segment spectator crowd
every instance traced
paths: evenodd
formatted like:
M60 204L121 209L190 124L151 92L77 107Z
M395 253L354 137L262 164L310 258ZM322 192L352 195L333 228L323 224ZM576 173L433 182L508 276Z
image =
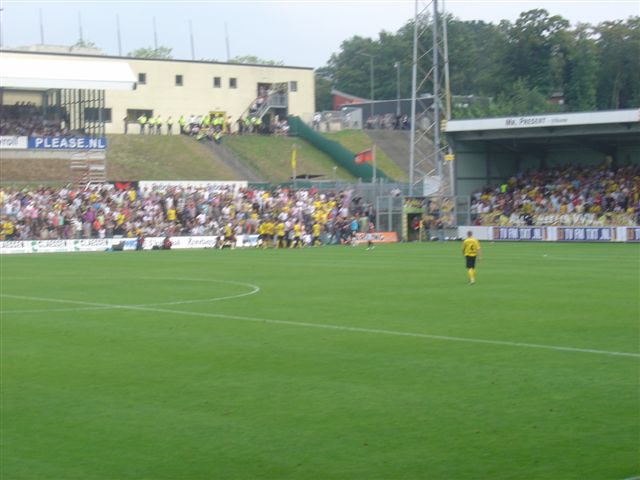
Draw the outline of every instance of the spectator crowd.
M411 128L408 115L397 115L389 113L385 114L377 115L367 117L365 124L366 129L384 129L407 130Z
M372 207L365 204L349 190L341 191L319 192L315 189L290 190L283 188L273 190L206 187L159 186L150 190L138 191L132 188L119 190L109 183L81 189L67 187L58 189L42 187L36 189L0 188L1 223L0 239L7 240L136 237L196 236L211 235L227 238L242 234L259 234L265 246L289 246L295 241L300 244L303 238L313 237L315 243L347 243L356 231L368 231L370 221L373 217Z
M36 136L51 137L70 136L74 134L68 128L62 110L58 108L54 107L49 108L45 114L41 108L30 102L20 102L13 105L0 105L0 136Z
M197 140L210 140L219 143L224 135L238 134L239 135L256 133L261 134L287 135L289 128L287 120L282 120L277 116L266 116L269 120L268 124L264 122L261 117L253 115L241 117L233 123L231 116L225 116L221 113L198 115L181 115L175 122L171 115L165 118L160 115L148 115L143 113L136 120L139 127L139 133L143 135L172 135L174 123L178 125L179 133L193 137ZM130 121L129 117L124 117L124 133L128 134Z
M505 183L493 189L486 189L475 193L471 200L471 211L473 223L477 225L541 225L580 224L607 225L640 224L640 165L612 168L607 164L596 167L560 166L521 173L511 178Z

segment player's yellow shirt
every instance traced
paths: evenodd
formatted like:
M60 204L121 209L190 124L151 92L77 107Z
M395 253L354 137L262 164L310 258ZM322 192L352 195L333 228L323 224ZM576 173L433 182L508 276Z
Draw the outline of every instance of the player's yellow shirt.
M276 231L278 236L284 236L285 234L285 226L283 222L279 222L276 227Z
M320 235L321 227L319 223L314 223L312 227L312 235L315 237L319 237Z
M463 252L464 256L469 256L473 257L477 256L480 249L480 244L476 239L472 238L466 238L463 243Z
M168 209L166 214L168 222L169 221L175 221L176 219L176 210L172 208L171 208L169 209Z
M273 235L275 226L272 222L266 222L265 225L266 234L269 235Z
M14 232L14 225L10 220L6 221L2 224L2 233L5 235L12 235Z
M294 238L299 238L301 234L301 225L296 223L293 227L294 234Z

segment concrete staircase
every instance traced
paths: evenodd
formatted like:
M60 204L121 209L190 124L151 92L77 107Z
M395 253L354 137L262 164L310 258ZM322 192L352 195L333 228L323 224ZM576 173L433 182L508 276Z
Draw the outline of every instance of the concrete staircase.
M224 146L224 138L221 145L210 141L203 141L203 145L217 158L237 174L238 179L250 182L264 182L265 180L249 166L232 153L231 151Z
M71 177L73 184L82 187L95 183L104 183L106 180L106 154L102 151L81 152L72 154L70 160Z

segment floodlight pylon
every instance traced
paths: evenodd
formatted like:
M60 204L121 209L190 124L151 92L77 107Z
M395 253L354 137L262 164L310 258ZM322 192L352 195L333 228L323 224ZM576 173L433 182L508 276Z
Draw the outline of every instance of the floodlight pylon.
M426 2L416 0L414 12L411 113L409 194L413 196L416 190L423 194L426 177L437 177L438 195L454 195L453 161L443 162L444 154L450 151L442 135L442 130L451 115L448 54L446 24L447 18L444 12L439 12L437 0ZM430 28L432 36L431 44L428 48L420 40ZM432 94L420 94L421 89L431 84Z

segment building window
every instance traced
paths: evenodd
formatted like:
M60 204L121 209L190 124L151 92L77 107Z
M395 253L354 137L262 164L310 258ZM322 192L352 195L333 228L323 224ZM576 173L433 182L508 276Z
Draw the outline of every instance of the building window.
M229 88L233 89L237 88L237 78L232 77L230 78L229 79Z
M104 108L102 109L98 108L88 107L84 109L85 121L92 122L100 122L111 123L112 119L112 112L111 108Z
M178 86L183 86L183 76L181 75L176 75L175 78L175 85Z
M216 88L221 88L221 77L213 77L213 87Z
M298 88L298 86L297 81L291 81L290 84L290 91L293 92L297 92Z
M138 84L142 85L146 84L146 73L139 73L138 76Z

